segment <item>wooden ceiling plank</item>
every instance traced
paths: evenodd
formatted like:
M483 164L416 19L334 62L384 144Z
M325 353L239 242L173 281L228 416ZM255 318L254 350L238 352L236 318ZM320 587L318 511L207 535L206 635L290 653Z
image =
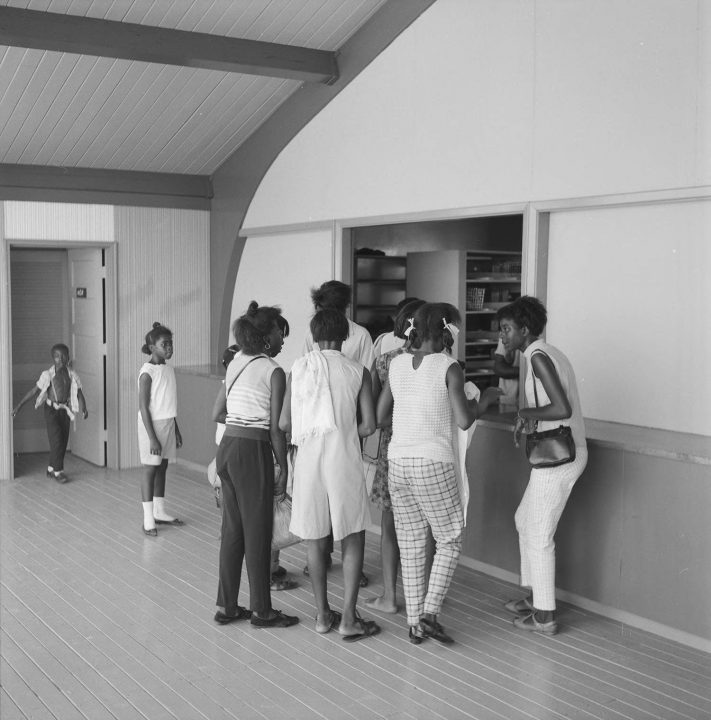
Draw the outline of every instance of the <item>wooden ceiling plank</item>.
M333 52L301 47L170 29L78 16L29 10L3 6L0 10L0 44L30 48L166 64L284 78L307 82L332 84L338 77L336 56Z
M239 134L246 121L253 116L256 110L264 107L262 96L270 96L279 93L279 100L277 105L298 87L288 81L273 79L267 81L251 79L249 86L235 85L211 94L176 134L156 158L162 162L156 167L157 171L170 172L176 167L185 167L200 174L208 174L218 166L211 158L214 151L210 149L214 142L220 148L226 143L232 143L232 147L236 148L241 140ZM210 125L209 131L205 132L205 122Z

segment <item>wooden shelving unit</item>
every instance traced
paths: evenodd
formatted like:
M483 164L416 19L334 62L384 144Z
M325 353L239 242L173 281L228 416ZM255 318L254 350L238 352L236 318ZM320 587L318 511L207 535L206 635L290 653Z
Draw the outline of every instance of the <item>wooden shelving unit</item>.
M367 328L374 340L380 333L392 330L392 319L398 303L405 298L407 261L406 256L354 254L353 270L353 321Z

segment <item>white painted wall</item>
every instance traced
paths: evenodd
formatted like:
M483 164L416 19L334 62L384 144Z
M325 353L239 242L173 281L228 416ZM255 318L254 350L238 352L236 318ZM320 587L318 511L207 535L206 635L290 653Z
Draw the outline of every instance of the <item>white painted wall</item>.
M361 217L512 202L692 186L711 183L711 3L704 0L454 0L439 0L389 47L285 148L265 177L246 216L245 228L338 218Z
M711 306L711 200L660 205L611 208L552 213L550 220L548 306L549 320L547 339L567 353L575 368L585 417L711 436L711 375L707 368L711 350L708 311Z
M275 359L288 371L296 359L301 356L305 334L314 313L309 291L334 277L333 252L333 238L331 229L320 229L288 232L282 234L264 235L248 238L245 244L236 280L233 298L230 327L235 319L244 313L252 300L256 300L260 305L279 305L290 326L290 335L285 341L282 351ZM231 334L225 343L225 347L235 341Z
M318 221L381 223L380 217L562 199L601 195L634 197L634 192L677 191L711 185L711 1L701 0L438 0L297 136L281 153L263 180L245 219L246 228ZM692 202L672 207L646 205L613 215L622 225L598 228L596 212L554 220L548 278L551 307L550 338L572 353L584 374L584 413L600 419L710 434L709 420L689 410L692 393L685 378L703 376L703 354L680 357L689 340L680 310L700 294L692 285L711 275L706 212L700 214ZM603 333L626 362L621 369L634 377L622 393L613 394L616 368L586 355L587 327ZM664 319L664 347L640 364L633 361L647 351L642 323L650 306ZM662 259L678 239L685 263L668 264ZM645 270L630 285L629 264L643 258ZM647 396L652 387L664 391L664 411ZM614 333L620 306L626 307L624 332ZM603 268L607 294L593 293ZM684 238L671 231L683 227Z

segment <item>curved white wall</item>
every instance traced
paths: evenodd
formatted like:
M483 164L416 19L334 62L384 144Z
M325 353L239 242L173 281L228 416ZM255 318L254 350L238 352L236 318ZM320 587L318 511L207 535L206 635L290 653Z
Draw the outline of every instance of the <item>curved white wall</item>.
M243 225L248 228L338 218L362 217L533 200L673 188L711 183L710 137L711 91L709 86L711 9L707 0L567 0L438 0L298 135L280 155L260 185Z

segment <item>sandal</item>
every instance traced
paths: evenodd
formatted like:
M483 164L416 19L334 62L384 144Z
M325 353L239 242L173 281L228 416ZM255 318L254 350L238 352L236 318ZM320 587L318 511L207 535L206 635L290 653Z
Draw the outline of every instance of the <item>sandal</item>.
M518 600L512 600L504 604L504 608L515 615L524 615L529 613L533 610L533 606L528 597Z
M528 615L522 617L520 616L513 619L513 625L518 629L532 632L536 632L545 635L552 636L558 633L558 624L554 619L547 622L539 622L535 616L535 611L531 611Z
M356 642L376 635L381 632L380 626L374 621L365 620L356 613L355 622L361 630L359 632L345 635L341 638L346 642Z
M157 529L155 528L150 529L146 529L144 525L142 523L142 529L144 534L151 537L157 537L158 535Z
M325 634L333 630L338 628L342 619L341 613L330 609L330 622L326 625L319 624L317 616L316 620L316 624L315 628L317 632L321 634Z
M419 624L414 626L410 626L409 631L409 639L410 643L418 645L422 643L422 641L426 639L426 637L423 633L421 628Z
M445 644L450 644L454 642L453 638L447 634L443 627L435 620L431 621L421 617L420 626L424 637L432 638Z

